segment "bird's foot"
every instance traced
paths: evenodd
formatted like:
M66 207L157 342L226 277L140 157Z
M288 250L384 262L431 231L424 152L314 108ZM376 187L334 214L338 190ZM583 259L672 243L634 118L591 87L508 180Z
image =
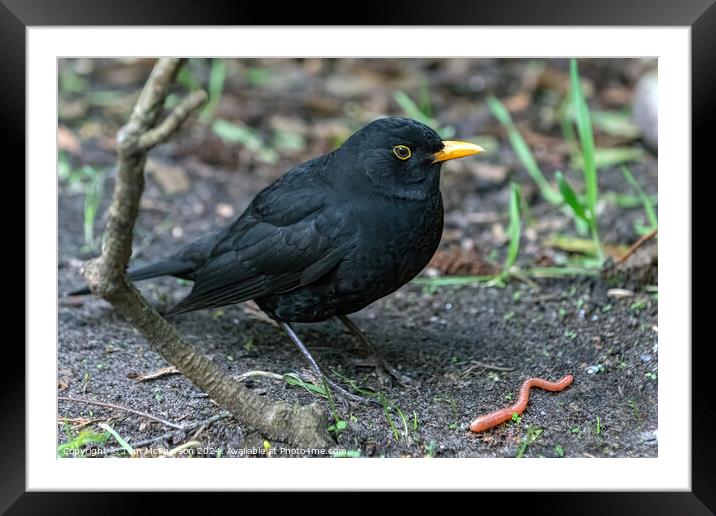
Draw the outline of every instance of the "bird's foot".
M346 400L369 405L374 404L381 405L381 403L378 399L369 397L361 396L350 392L346 389L326 376L322 377L331 390L332 394L337 394Z
M368 338L352 320L347 315L342 315L337 317L353 335L356 336L363 345L371 354L370 358L361 365L370 365L375 367L376 373L380 382L384 385L394 382L401 386L406 387L414 382L410 377L404 375L388 363L385 360Z
M344 399L351 401L365 403L374 403L381 404L378 400L353 394L335 382L325 375L313 357L293 329L290 324L283 322L278 322L279 325L294 343L310 365L312 370L318 379L316 383L320 385L324 382L328 385L332 392L334 391Z

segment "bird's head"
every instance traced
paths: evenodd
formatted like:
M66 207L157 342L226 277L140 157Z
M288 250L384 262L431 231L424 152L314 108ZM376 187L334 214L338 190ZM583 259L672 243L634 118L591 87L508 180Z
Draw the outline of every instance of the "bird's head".
M485 152L480 146L467 142L442 140L436 132L426 125L408 118L390 117L379 119L370 123L351 136L338 151L338 156L346 162L348 177L343 176L354 186L362 185L389 197L409 199L423 199L435 193L439 188L439 174L442 162Z

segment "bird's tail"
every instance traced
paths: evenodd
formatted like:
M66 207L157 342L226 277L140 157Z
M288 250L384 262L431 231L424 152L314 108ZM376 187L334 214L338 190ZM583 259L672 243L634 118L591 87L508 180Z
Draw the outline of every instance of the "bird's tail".
M138 281L167 275L181 277L185 277L194 270L195 264L187 261L174 259L169 259L145 266L132 268L127 271L128 278L133 281ZM90 290L87 286L68 293L67 296L77 296L90 294Z

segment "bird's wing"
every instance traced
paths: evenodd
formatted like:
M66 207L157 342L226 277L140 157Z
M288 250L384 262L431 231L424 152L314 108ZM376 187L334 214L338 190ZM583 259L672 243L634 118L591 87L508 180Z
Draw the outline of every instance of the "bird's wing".
M296 179L297 174L289 174L258 195L244 214L224 235L204 264L194 275L193 291L170 312L180 313L232 304L267 295L288 291L314 282L336 266L353 245L353 238L346 230L346 223L337 209L329 207L320 189L312 188L313 180Z

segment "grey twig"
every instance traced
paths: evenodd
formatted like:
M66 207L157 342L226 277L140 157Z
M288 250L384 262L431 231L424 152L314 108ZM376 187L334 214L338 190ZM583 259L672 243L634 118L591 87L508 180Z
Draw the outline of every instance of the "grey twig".
M187 118L207 101L207 94L203 91L195 91L183 99L161 123L161 124L140 136L138 144L141 148L148 150L155 146L168 140L179 128Z
M67 401L104 407L118 410L130 413L156 421L166 426L181 430L183 426L158 417L145 412L140 411L127 407L105 402L80 398L60 396L57 400L62 401Z

